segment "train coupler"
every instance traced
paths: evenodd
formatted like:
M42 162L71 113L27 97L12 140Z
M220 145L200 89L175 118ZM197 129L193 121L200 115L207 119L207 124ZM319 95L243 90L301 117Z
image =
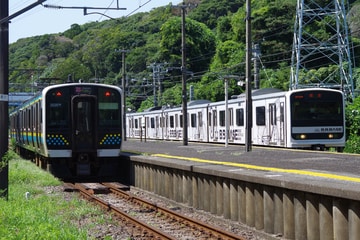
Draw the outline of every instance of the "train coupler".
M76 175L79 176L87 176L91 175L91 168L90 159L88 154L79 154L77 159L76 168Z

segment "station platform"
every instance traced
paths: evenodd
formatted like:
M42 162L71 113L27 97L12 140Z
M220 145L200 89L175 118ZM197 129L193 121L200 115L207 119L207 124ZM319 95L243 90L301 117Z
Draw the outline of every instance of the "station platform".
M248 152L245 151L245 147L240 145L228 145L227 147L223 144L212 144L188 142L188 145L183 145L183 142L169 141L142 141L129 139L123 142L122 151L142 154L147 155L160 156L161 153L164 157L181 159L188 158L186 159L194 158L211 161L222 162L229 162L239 164L248 164L253 166L260 170L263 169L275 168L294 170L305 170L323 173L327 173L341 176L359 178L360 182L360 154L350 154L333 152L313 151L278 148L272 148L252 146L252 150Z
M360 155L353 154L257 147L253 146L251 151L246 152L244 146L236 145L207 144L190 142L184 146L182 142L168 141L143 141L128 139L122 145L123 156L130 161L130 181L132 185L190 206L234 220L242 222L248 226L272 235L287 239L360 239Z

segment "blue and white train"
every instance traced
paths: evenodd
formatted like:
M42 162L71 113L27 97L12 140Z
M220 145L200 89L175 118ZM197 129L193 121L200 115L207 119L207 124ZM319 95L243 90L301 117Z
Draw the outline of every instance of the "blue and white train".
M10 135L17 151L22 155L33 160L39 165L50 170L55 175L62 178L93 176L112 176L120 173L114 172L118 164L122 141L122 128L121 93L120 88L111 85L86 83L68 83L48 86L31 99L27 101L10 113Z

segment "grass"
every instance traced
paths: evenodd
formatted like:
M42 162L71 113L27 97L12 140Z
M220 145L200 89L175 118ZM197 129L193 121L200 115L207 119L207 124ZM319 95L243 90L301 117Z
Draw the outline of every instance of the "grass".
M42 170L29 161L23 160L12 153L9 162L9 191L8 200L0 198L0 239L38 239L89 239L87 232L96 226L97 221L109 221L109 219L105 219L101 209L79 198L75 195L65 201L61 191L52 191L53 187L62 185L60 181L47 172ZM81 221L88 216L91 216L92 221ZM30 193L28 200L25 196L26 192ZM79 225L81 222L81 229Z

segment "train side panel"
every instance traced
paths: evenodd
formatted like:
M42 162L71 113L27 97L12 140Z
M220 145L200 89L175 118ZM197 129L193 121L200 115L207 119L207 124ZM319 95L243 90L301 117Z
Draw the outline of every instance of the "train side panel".
M272 146L285 147L286 143L286 131L285 124L286 126L285 111L285 98L284 93L276 93L270 94L263 96L255 96L253 100L253 117L252 138L253 144L257 145Z
M188 140L190 141L203 142L207 142L208 140L208 127L207 129L208 105L206 104L201 104L199 105L191 106L187 108L188 116Z

